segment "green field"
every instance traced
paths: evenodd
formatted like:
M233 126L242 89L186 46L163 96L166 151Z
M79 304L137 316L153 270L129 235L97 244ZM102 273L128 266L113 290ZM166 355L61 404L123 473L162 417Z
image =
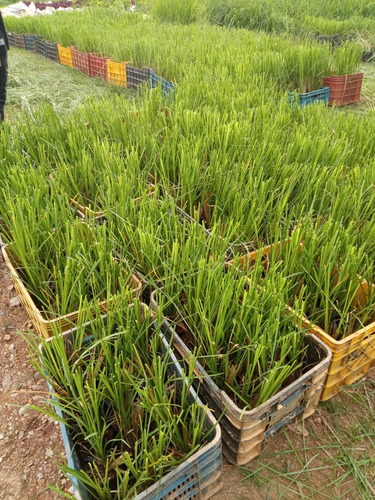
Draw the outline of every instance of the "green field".
M47 40L149 69L174 84L174 93L144 85L135 90L114 86L20 49L10 49L7 118L0 133L0 228L12 263L40 313L48 321L77 313L79 336L66 353L58 328L54 328L55 347L49 351L46 372L82 456L88 456L85 469L72 474L93 491L92 498L132 498L198 450L208 440L200 409L170 388L175 382L166 375L169 361L159 353L159 328L166 317L190 348L192 358L184 366L191 386L196 359L241 413L260 407L312 368L305 341L312 330L329 345L350 345L338 370L334 361L322 398L334 397L339 387L353 382L365 374L374 357L375 257L375 126L374 107L375 67L372 58L375 7L372 2L355 0L323 2L217 0L191 1L155 0L130 13L117 4L5 21L8 32L37 34ZM360 73L364 75L361 99L346 106L320 104L300 105L301 94L320 90L325 78ZM354 497L371 498L374 468L353 461ZM93 349L84 347L84 324L108 310L121 335L102 323L94 329ZM268 484L259 471L282 478L284 474L268 465L243 472L255 482ZM155 310L156 328L135 295L136 281L142 289L141 300ZM291 498L319 498L319 490L310 483L309 490ZM136 310L119 320L132 300ZM363 344L349 343L353 337L365 339ZM160 408L159 420L152 412ZM37 339L30 346L37 352ZM125 334L132 342L119 340Z

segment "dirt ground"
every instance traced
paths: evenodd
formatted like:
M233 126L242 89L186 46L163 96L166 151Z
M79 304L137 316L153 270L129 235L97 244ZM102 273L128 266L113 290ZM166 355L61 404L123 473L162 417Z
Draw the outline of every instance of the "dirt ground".
M343 499L347 500L375 498L375 433L373 401L375 405L375 373L373 369L364 381L351 387L329 402L319 406L318 411L303 424L298 423L290 427L264 446L262 455L243 469L229 464L224 459L223 468L223 486L220 492L213 497L217 500L310 499ZM0 500L52 500L64 497L47 487L59 485L64 491L72 491L70 482L59 470L55 463L64 461L64 452L59 425L40 413L26 408L31 404L37 404L48 395L45 383L30 364L26 342L18 333L32 327L22 306L11 306L10 301L17 295L4 263L0 263Z

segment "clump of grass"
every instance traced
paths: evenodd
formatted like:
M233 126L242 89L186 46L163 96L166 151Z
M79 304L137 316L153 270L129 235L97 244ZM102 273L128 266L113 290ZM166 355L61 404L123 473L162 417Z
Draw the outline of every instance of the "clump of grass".
M373 266L363 247L357 247L352 244L354 229L354 225L345 230L341 224L329 219L322 227L304 234L302 251L298 245L291 246L287 245L283 246L280 251L274 249L271 253L274 262L284 258L283 271L288 278L290 285L289 293L291 306L302 291L306 302L306 315L311 322L318 325L329 335L338 340L344 338L374 321L375 294L373 286L374 280Z
M72 334L55 336L48 341L42 341L42 366L34 365L52 388L54 411L46 406L35 408L63 423L68 428L81 463L81 470L73 470L64 465L60 466L63 471L70 474L89 491L92 498L132 498L162 477L192 455L206 442L209 430L205 423L206 410L190 391L193 375L175 371L168 349L163 351L159 334L153 325L153 319L142 303L136 302L132 308L125 308L119 304L104 318L99 315L83 315L81 324ZM30 339L29 344L36 354L38 347L35 340ZM91 320L89 329L85 324L85 320Z
M355 73L359 70L361 66L361 62L363 51L363 45L357 42L349 41L341 46L335 49L332 58L332 71L334 75L345 75Z
M51 199L44 212L40 212L37 205L30 200L23 199L16 205L10 199L9 216L7 221L12 240L7 250L17 272L39 308L47 318L52 318L72 312L78 309L84 298L91 302L104 300L128 286L133 286L131 268L113 252L112 243L108 240L104 225L92 227L73 218L69 208L61 211L64 202L59 202L59 197L55 192L55 198ZM61 216L65 211L66 219L62 220ZM70 207L67 202L64 207Z
M261 274L261 266L257 266L253 271L250 281L238 272L235 265L229 269L219 262L208 264L201 260L197 270L187 273L174 282L166 283L164 289L156 297L162 314L171 320L189 348L197 354L199 360L216 384L230 396L234 402L244 410L254 408L266 401L292 380L301 372L304 359L304 330L297 324L294 315L285 311L286 281L276 273L269 273L260 288L257 284ZM302 313L303 301L294 306Z
M152 13L159 21L180 24L189 24L195 21L197 17L197 4L196 0L154 0L152 3Z

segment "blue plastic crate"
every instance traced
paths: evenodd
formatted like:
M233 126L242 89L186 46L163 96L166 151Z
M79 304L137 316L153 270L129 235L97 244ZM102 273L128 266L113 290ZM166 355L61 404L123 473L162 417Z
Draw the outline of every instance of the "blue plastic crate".
M175 85L171 82L167 81L161 77L155 74L154 70L150 70L150 85L152 89L160 86L162 91L163 96L167 97L172 96L174 95L175 89Z
M222 442L221 437L221 429L212 413L208 411L205 415L205 425L207 430L215 428L207 437L208 443L175 469L166 474L161 480L134 497L139 500L194 499L204 500L213 496L221 487ZM69 468L79 471L82 467L69 429L64 424L60 423L61 430ZM176 374L178 380L183 381L182 368L171 348L166 336L161 335L163 350L168 356L170 369ZM71 476L74 489L74 495L77 500L89 500L93 499L86 487L78 482L76 478ZM194 389L190 386L188 398L190 402L199 402L204 407ZM71 336L75 334L77 327L64 333L63 337L68 341ZM52 401L57 401L52 386L46 381ZM58 417L65 418L62 412L57 406L53 406ZM89 322L86 326L89 341L90 329ZM43 365L43 349L40 345L41 361ZM46 342L53 342L52 337Z
M35 35L33 35L25 34L25 44L26 50L30 51L35 52Z
M328 105L330 93L330 87L321 87L320 89L305 93L301 93L297 94L293 92L288 92L289 98L289 102L294 104L294 105L298 104L301 106L307 106L317 102L322 103Z

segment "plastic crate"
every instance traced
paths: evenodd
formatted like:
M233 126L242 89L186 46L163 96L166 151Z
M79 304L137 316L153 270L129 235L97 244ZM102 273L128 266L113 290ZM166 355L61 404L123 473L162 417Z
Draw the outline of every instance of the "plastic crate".
M127 87L135 89L141 84L149 81L150 77L150 68L139 68L126 64L126 75Z
M220 419L222 434L224 455L231 464L243 465L248 463L261 453L264 442L275 435L278 430L287 425L294 422L297 417L305 419L313 414L319 402L331 359L331 353L328 347L314 335L308 333L305 338L305 344L307 348L305 365L307 372L264 403L252 410L245 411L238 407L224 391L220 390L213 380L207 373L198 361L195 365L195 372L199 381L199 394L204 403L213 410L216 418ZM191 352L175 332L173 338L173 345L177 352L185 359L189 359ZM165 320L168 330L170 329L169 323ZM154 308L154 294L152 300Z
M73 60L72 49L73 48L69 47L66 48L59 44L57 44L59 59L60 64L73 68L74 67Z
M211 412L207 411L205 418L205 426L207 430L214 427L215 431L210 433L208 437L208 443L175 469L171 471L155 484L137 495L133 500L157 500L196 499L202 500L207 499L215 495L221 487L221 471L222 453L221 430ZM64 424L60 423L68 464L71 469L79 471L81 467L79 456L75 449L73 440L69 429ZM178 379L182 380L182 369L175 355L171 350L167 340L163 335L162 339L163 351L168 355L170 368L175 373ZM92 498L84 485L80 484L72 475L71 480L75 490L74 495L77 500L88 500ZM192 386L189 391L189 402L200 401ZM64 333L66 339L75 334L76 328ZM52 386L47 382L51 398L56 401ZM64 416L60 408L55 407L56 413L63 418ZM43 363L43 348L40 347L42 365ZM87 323L88 336L90 332L90 327Z
M59 56L58 52L57 43L52 43L47 41L46 44L46 55L45 57L57 63L59 63Z
M14 34L14 46L18 48L25 49L26 49L25 40L25 35L23 34Z
M77 322L79 318L79 311L75 311L71 313L50 320L46 318L38 308L26 287L22 278L18 272L17 267L13 260L11 249L8 245L4 245L1 249L4 260L11 275L17 292L21 302L25 308L37 332L43 337L47 339L53 336L55 331L64 332L71 329ZM133 297L141 295L142 282L133 274L130 279L130 286L133 292ZM105 311L108 303L106 300L99 304L100 310Z
M323 79L323 85L330 87L330 92L329 105L343 106L345 105L354 103L360 100L363 80L363 73L358 73L344 76L333 76Z
M173 83L165 80L161 77L157 76L153 70L150 70L150 82L151 88L156 88L160 86L162 91L162 95L167 97L172 96L173 96L175 91L175 87Z
M375 358L375 322L373 322L354 333L341 340L336 340L329 335L317 325L311 325L307 318L304 321L305 326L310 325L310 331L329 347L332 352L332 361L328 370L328 374L324 389L321 398L323 400L327 400L336 395L340 386L352 384L365 375L368 371ZM365 280L357 295L357 301L362 301L369 285ZM374 291L375 291L375 286L371 285Z
M80 52L77 48L78 47L73 46L72 48L71 46L73 61L73 67L79 70L88 75L90 74L89 53L84 52Z
M107 80L107 74L108 76L107 67L107 62L109 58L108 57L104 57L97 54L91 53L89 53L89 73L91 77L98 77Z
M7 36L9 45L11 46L15 46L15 34L11 32L7 32Z
M35 52L44 57L47 57L47 42L42 38L38 36L36 36L35 39Z
M261 264L265 267L269 267L269 255L275 247L276 251L276 259L281 251L284 247L292 242L292 238L291 237L284 240L264 247L256 250L254 250L242 255L238 259L238 265L241 270L245 272L253 268L256 260L260 257L261 259ZM232 258L225 263L229 267L234 264L235 259ZM303 244L302 241L299 245L299 251L302 251ZM226 253L233 257L233 253L231 249Z
M35 52L35 35L33 35L25 34L25 46L26 50L33 52Z
M126 62L117 63L108 59L107 64L107 79L109 83L120 86L126 87Z
M52 60L55 62L59 62L59 58L57 46L57 43L53 43L49 42L38 36L36 36L35 39L36 52L44 57Z
M298 104L301 106L307 106L316 103L322 103L328 106L330 94L330 90L329 86L325 86L317 90L305 93L299 93L297 98L296 93L290 92L288 93L289 97L289 102L295 105Z

